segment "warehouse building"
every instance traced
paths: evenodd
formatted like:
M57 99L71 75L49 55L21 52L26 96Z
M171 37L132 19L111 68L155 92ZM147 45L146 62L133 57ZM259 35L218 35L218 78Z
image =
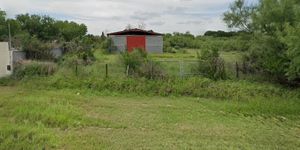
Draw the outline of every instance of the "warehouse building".
M146 52L151 53L163 53L163 34L158 33L151 31L153 30L148 31L139 29L127 29L127 30L111 33L108 34L108 37L112 39L112 46L114 50L121 51L128 50L129 52L133 51L133 49L137 48L144 49Z

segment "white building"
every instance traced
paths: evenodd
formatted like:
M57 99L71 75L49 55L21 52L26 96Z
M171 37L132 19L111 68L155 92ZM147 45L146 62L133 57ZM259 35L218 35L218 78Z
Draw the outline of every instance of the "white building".
M0 77L3 77L11 75L12 71L12 53L9 49L9 47L8 42L0 42Z

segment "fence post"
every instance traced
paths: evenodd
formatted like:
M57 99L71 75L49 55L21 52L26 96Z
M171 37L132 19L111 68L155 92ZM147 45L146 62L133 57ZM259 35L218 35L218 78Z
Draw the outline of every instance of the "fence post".
M77 77L78 75L78 61L76 59L75 66L75 73Z
M151 79L153 79L153 62L151 60Z
M128 64L127 66L126 71L126 75L128 78L129 74L129 70L130 68Z
M105 68L106 72L106 79L108 76L108 64L106 64L106 70Z
M181 59L180 64L180 77L183 78L184 74L183 65L183 61Z
M245 61L243 61L243 73L246 74L248 73L247 67Z
M239 78L239 66L237 61L236 64L236 78Z

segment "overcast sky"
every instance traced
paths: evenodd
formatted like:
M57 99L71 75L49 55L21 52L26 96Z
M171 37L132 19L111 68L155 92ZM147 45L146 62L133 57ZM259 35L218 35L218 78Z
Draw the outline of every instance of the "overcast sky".
M208 30L228 30L222 19L222 14L227 10L229 6L234 0L0 0L0 8L8 13L8 17L13 18L16 14L25 13L44 15L48 15L57 19L70 20L80 23L87 24L89 33L100 35L102 31L109 32L122 30L129 24L136 26L142 23L146 25L146 29L152 30L163 33L182 32L190 31L192 33L197 35L203 33ZM252 3L257 0L247 0L247 3Z

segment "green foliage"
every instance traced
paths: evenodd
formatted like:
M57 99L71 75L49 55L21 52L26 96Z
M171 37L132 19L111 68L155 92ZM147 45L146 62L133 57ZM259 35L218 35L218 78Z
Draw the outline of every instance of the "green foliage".
M20 23L22 30L27 31L31 36L35 36L40 39L44 41L50 40L54 40L58 38L59 32L58 28L55 25L55 20L52 18L48 16L31 15L27 14L20 14L22 15L17 15L16 20Z
M246 32L215 32L209 31L211 32L207 32L205 36L200 36L194 37L187 33L183 34L182 33L166 34L164 37L164 52L171 53L175 53L180 52L180 50L184 48L197 49L209 49L212 47L218 48L221 51L247 51L249 48L249 42L251 39L251 34Z
M5 39L7 39L8 35L8 27L6 21L6 12L0 9L0 39L1 41Z
M198 52L198 62L197 66L193 69L195 73L200 74L204 76L215 80L222 79L226 79L226 74L225 70L224 61L221 57L220 59L219 53L217 49L214 49L210 50L202 50L200 54Z
M281 83L295 84L299 84L299 57L299 45L300 39L298 38L299 18L299 11L300 6L299 1L293 0L279 0L275 1L271 0L261 0L252 12L251 19L249 22L255 34L253 36L251 45L249 47L250 50L246 60L249 62L258 70L265 73L268 76L272 78ZM237 0L234 4L236 9L241 8L246 8L242 0ZM228 18L227 19L225 15L224 21L234 22L236 18ZM236 16L238 18L245 18L242 13L237 13Z
M86 63L84 64L88 64L92 63L95 59L94 55L92 49L93 51L93 45L90 43L94 41L91 41L88 37L86 38L78 39L72 40L74 41L64 43L63 47L64 47L65 52L70 53L68 54L73 55L77 57L77 59L82 60Z
M288 48L287 53L287 57L289 60L289 64L288 68L285 68L286 74L287 77L288 75L289 80L300 80L300 23L295 27L288 26L286 29L288 35L283 38L283 41L287 44Z
M248 56L246 56L246 60L250 62L252 64L254 64L254 68L255 68L259 71L263 71L263 72L279 81L280 81L284 80L285 74L285 70L287 66L287 64L283 63L287 61L286 56L284 50L284 45L274 37L261 35L257 35L257 36L253 42L249 52Z
M247 32L243 31L234 32L234 31L229 32L221 31L206 31L204 34L204 36L220 37L229 37L238 36L242 34L247 34Z
M24 36L22 41L23 49L26 53L27 57L28 58L36 60L52 60L53 58L53 54L52 56L51 50L54 48L52 43L46 42L48 43L45 43L41 41L36 37L34 36L35 37L28 36Z
M126 68L129 74L135 76L140 77L144 77L148 79L160 79L165 77L166 76L162 69L160 65L152 60L143 49L135 49L131 52L125 52L121 53L121 58L122 62Z
M236 0L230 7L230 11L224 13L224 17L223 19L230 29L231 28L238 28L245 31L252 31L252 25L251 18L253 14L253 10L254 8L247 6L245 6L245 0Z
M8 40L8 23L11 26L12 44L13 47L27 52L27 57L30 59L47 60L51 60L55 59L51 55L51 51L54 45L57 47L58 46L65 42L80 41L80 49L87 49L86 51L82 52L78 55L82 55L83 59L86 59L91 56L90 49L100 47L101 42L106 38L104 37L99 37L91 35L87 35L87 29L86 25L82 24L78 24L74 22L64 21L60 21L48 16L21 14L17 15L15 19L6 19L6 14L4 11L0 11L0 40Z
M124 65L124 67L125 67L129 66L130 70L131 73L136 72L142 64L146 61L147 55L147 54L144 50L140 49L135 49L131 52L126 51L121 53L121 60Z
M48 76L52 75L57 71L57 67L56 64L49 62L41 62L30 61L19 64L16 66L14 71L13 78L20 79L27 77L42 76Z
M73 40L74 39L82 37L87 34L87 29L86 25L82 24L78 24L74 22L62 21L58 21L55 23L55 27L57 27L60 33L64 40L66 40L68 42Z

